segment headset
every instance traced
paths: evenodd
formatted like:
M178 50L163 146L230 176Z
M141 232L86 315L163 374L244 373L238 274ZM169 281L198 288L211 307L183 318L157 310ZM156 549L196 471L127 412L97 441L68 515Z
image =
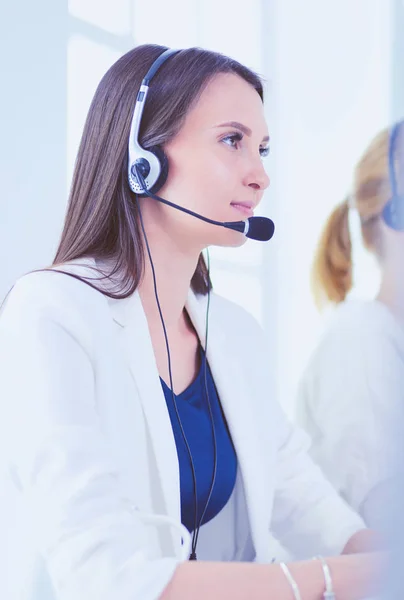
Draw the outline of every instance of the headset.
M404 231L404 196L399 194L395 166L395 157L398 153L397 146L397 139L401 132L402 122L398 122L392 127L389 138L388 159L389 178L391 193L391 197L384 207L382 213L383 220L387 226L396 231ZM402 142L404 145L404 140Z
M152 193L157 193L163 186L167 179L168 173L168 160L166 155L161 147L155 146L147 150L140 145L139 138L139 134L143 112L151 80L164 63L172 56L178 54L179 50L173 49L168 49L161 54L153 63L143 79L137 95L136 102L131 124L128 147L128 153L129 157L128 166L128 182L132 191L139 196L146 196L148 191ZM143 179L143 182L139 177L139 173Z

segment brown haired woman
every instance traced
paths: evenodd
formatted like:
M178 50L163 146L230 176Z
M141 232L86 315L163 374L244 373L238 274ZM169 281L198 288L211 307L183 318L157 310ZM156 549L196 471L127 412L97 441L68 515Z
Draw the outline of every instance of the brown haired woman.
M301 381L297 406L299 424L308 431L313 441L312 456L347 502L360 513L368 525L379 528L386 516L387 496L394 467L395 421L399 415L398 410L403 405L404 375L404 293L402 277L404 234L387 226L382 214L392 195L395 184L398 194L403 194L404 140L404 123L400 122L393 128L383 130L373 139L356 166L351 197L336 208L330 217L320 240L313 266L313 292L318 304L334 303L337 307L319 345L311 358ZM376 298L369 301L346 299L352 285L351 242L348 221L349 204L359 213L363 244L377 259L381 273L381 284ZM393 135L395 139L392 155L393 161L389 161L390 142ZM391 182L389 163L393 166L393 178Z
M1 427L9 476L21 499L13 508L23 510L27 521L11 538L0 536L13 565L20 565L7 597L61 600L243 599L318 600L333 589L340 600L363 598L379 562L376 556L364 555L374 538L361 519L345 504L306 454L307 438L290 426L274 398L268 397L265 346L259 326L244 310L210 292L210 279L201 251L211 245L240 246L246 239L242 232L217 226L130 190L149 176L143 163L134 172L127 161L136 141L130 137L135 102L144 102L141 79L165 48L147 44L128 52L111 67L98 86L88 116L78 154L63 233L51 270L28 274L19 280L7 298L0 321L1 359L0 364ZM164 63L152 79L138 138L143 149L157 148L168 157L168 177L157 192L165 200L219 222L243 222L251 217L269 182L261 160L268 153L268 132L264 117L262 83L256 75L232 59L203 49L191 48L177 52ZM345 556L272 565L275 535L298 559L320 554Z

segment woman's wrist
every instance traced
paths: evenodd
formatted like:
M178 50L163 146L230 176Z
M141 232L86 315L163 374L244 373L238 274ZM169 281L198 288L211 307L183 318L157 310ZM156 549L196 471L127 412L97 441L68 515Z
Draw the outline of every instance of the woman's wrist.
M336 598L343 600L357 600L376 595L380 588L380 584L384 570L386 557L375 552L368 554L359 554L331 557L325 558L332 581L332 590ZM323 598L327 589L325 574L320 560L314 560L295 563L289 563L288 567L298 586L302 598L318 597Z

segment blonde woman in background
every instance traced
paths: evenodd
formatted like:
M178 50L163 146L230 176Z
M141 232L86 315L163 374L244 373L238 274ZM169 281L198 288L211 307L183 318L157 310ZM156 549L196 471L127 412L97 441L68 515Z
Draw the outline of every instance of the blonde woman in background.
M395 181L399 194L403 195L404 122L400 122L395 128L394 157L390 164L394 167L393 186L389 170L389 151L392 131L386 128L373 139L356 166L354 174L352 194L333 211L328 220L320 239L312 269L312 288L317 305L321 308L330 303L336 305L330 324L311 358L300 383L297 406L297 420L313 439L312 456L343 497L362 516L369 526L380 528L383 524L394 459L393 424L397 416L397 409L404 404L404 297L401 274L404 266L404 234L388 226L383 217L383 211L391 198ZM376 257L381 273L380 289L374 299L366 301L347 299L352 286L352 248L348 218L350 205L357 210L360 218L363 245Z

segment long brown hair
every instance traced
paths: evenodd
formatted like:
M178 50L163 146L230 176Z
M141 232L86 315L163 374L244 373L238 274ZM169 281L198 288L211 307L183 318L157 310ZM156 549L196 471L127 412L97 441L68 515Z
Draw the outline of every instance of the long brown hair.
M357 210L360 218L363 245L380 259L384 258L384 250L380 216L385 205L391 197L391 189L389 177L388 150L390 135L390 128L386 128L375 136L356 165L354 173L352 194L334 209L327 221L321 235L313 262L311 278L312 290L317 306L321 309L327 302L338 303L344 301L352 286L352 246L349 228L349 211L350 205ZM399 126L398 138L402 138L404 134L404 121Z
M135 48L124 55L110 68L99 83L89 110L76 160L65 222L59 245L52 266L57 266L86 257L112 261L113 267L111 274L119 273L121 280L120 290L113 293L102 292L113 298L124 298L130 296L138 286L144 271L145 257L136 199L127 182L128 140L135 99L143 77L153 62L167 47L147 44ZM141 145L146 149L156 145L162 147L178 133L187 113L212 77L220 73L233 73L239 75L255 89L263 100L262 82L257 75L236 61L220 54L198 48L183 49L167 61L153 78L144 111L139 136ZM205 262L201 254L191 282L192 289L197 293L206 294L211 286Z

